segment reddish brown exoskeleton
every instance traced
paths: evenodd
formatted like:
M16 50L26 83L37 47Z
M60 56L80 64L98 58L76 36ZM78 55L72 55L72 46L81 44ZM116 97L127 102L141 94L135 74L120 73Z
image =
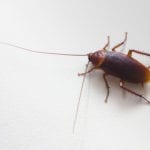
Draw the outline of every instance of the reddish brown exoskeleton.
M78 74L80 75L84 75L91 72L96 69L102 69L104 72L103 76L107 89L107 94L105 100L106 103L109 95L109 85L106 77L107 75L111 75L119 78L120 80L120 87L129 92L144 99L146 102L150 103L150 101L140 94L137 93L131 90L124 86L124 82L126 81L132 83L141 83L143 84L147 82L150 82L150 69L137 60L132 57L132 52L148 56L150 56L150 54L146 53L136 50L129 50L127 55L124 54L119 52L116 52L116 48L120 47L122 45L126 42L127 37L127 33L126 32L124 41L112 48L112 51L107 51L107 47L109 46L109 36L108 38L108 42L104 47L102 50L97 51L93 53L89 53L88 56L89 61L92 62L92 63L94 67L92 68L88 71L84 73Z

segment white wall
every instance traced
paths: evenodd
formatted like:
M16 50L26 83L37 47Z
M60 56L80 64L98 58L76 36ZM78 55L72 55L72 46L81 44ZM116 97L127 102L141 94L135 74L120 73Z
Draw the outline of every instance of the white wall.
M106 105L104 101L106 90L102 75L102 71L96 71L87 76L84 87L75 131L72 135L72 129L76 106L79 94L82 78L77 76L77 72L83 72L88 58L80 57L53 56L26 52L16 48L4 45L0 45L0 149L3 150L67 150L101 150L134 150L150 150L150 106L143 102L137 97L128 93L124 93L119 87L119 80L113 77L109 77L110 86L111 86L109 99ZM115 0L111 1L107 0L62 0L1 0L0 3L0 41L9 42L13 44L41 51L75 53L86 53L95 51L103 47L107 40L107 35L111 36L111 47L124 39L124 32L128 31L128 41L124 51L126 54L129 48L139 49L150 52L150 44L149 40L150 34L150 12L148 0ZM150 84L145 86L144 91L140 85L134 85L128 84L129 87L150 98ZM150 59L143 56L133 55L146 64L150 64Z

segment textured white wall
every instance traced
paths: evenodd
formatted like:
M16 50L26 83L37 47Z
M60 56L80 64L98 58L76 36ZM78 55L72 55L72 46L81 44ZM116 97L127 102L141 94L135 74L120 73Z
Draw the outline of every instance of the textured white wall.
M77 72L83 72L88 58L54 56L30 53L19 49L3 45L0 45L0 150L50 150L80 150L78 149L87 150L128 150L142 150L150 150L150 106L144 103L136 96L123 92L119 87L119 80L113 77L109 77L109 81L111 86L109 99L107 105L104 102L106 91L101 71L94 72L87 76L82 96L78 118L74 136L72 133L72 128L76 105L80 89L82 78L77 76ZM8 42L29 48L42 51L74 53L86 53L100 49L106 43L107 35L111 35L111 46L112 46L123 40L125 31L129 32L128 39L124 52L126 53L129 48L141 49L150 52L149 48L150 46L149 38L150 34L150 12L148 0L116 0L112 1L106 0L62 0L4 0L0 0L0 41ZM129 87L139 92L143 93L150 98L150 84L146 86L144 91L140 86L128 84ZM149 58L143 56L133 55L146 64L150 64Z

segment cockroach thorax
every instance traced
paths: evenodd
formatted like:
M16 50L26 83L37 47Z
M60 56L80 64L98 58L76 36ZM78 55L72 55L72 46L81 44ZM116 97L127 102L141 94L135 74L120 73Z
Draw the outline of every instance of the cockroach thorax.
M92 62L93 65L98 66L102 64L105 58L105 52L102 50L98 50L100 51L97 51L93 53L89 53L88 56L89 61Z

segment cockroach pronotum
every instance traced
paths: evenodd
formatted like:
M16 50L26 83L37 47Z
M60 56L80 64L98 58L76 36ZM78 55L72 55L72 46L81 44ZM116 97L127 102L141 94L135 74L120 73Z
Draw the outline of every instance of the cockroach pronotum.
M107 102L109 95L109 84L107 80L107 76L110 75L117 77L121 80L119 86L124 90L141 98L147 102L148 103L150 103L150 101L141 94L139 94L134 91L133 91L125 86L125 82L135 83L135 84L139 83L143 84L149 82L150 82L150 66L148 67L147 67L143 64L137 60L132 57L132 53L135 53L143 55L150 56L150 54L138 50L132 49L128 51L127 55L120 52L117 52L116 49L123 45L126 42L127 38L127 33L126 31L125 36L125 37L123 41L112 48L112 51L108 51L107 49L109 46L110 41L108 35L108 40L104 47L102 49L95 52L90 53L86 54L74 54L54 53L38 51L33 50L14 45L9 43L1 42L0 43L18 48L28 51L36 53L40 53L57 55L74 56L87 56L88 58L88 63L86 67L85 73L81 73L77 74L80 76L84 76L82 83L81 89L76 111L74 123L74 128L77 118L77 117L81 95L85 78L86 74L87 74L97 69L100 69L104 71L103 76L104 81L106 86L107 92L105 99L105 102ZM87 70L88 68L89 62L91 62L93 66L91 69Z

